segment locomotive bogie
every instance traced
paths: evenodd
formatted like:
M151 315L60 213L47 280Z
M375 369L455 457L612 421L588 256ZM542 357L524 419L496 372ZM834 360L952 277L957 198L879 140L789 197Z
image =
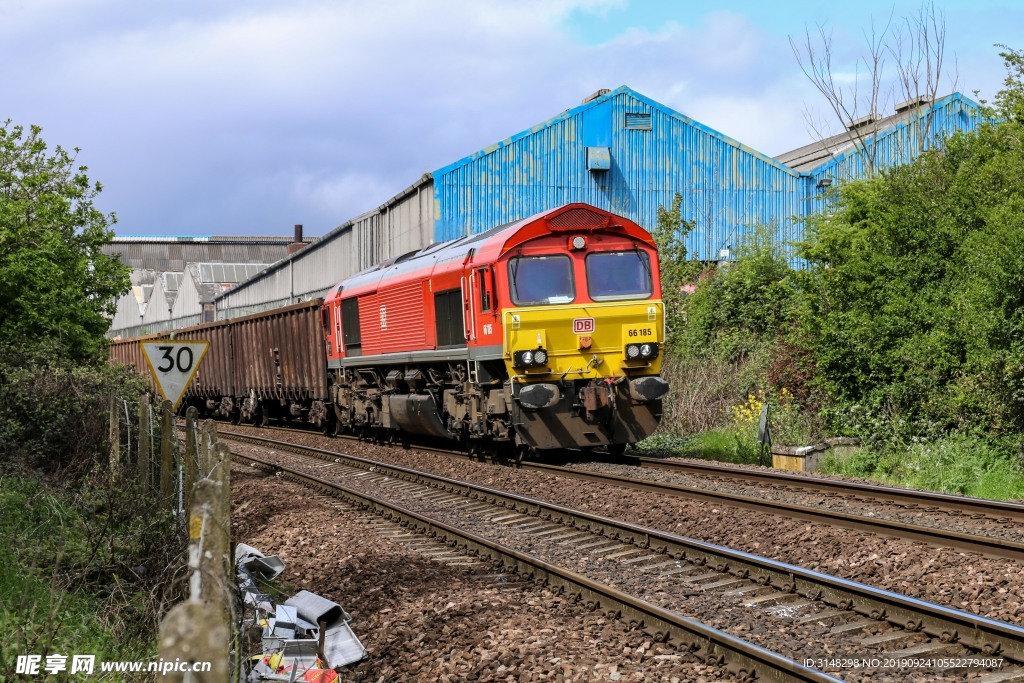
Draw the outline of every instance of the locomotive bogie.
M539 451L563 448L568 442L578 448L613 447L638 442L653 432L661 418L662 404L661 400L637 401L632 399L626 382L595 380L556 380L552 382L533 384L513 383L513 392L516 398L513 410L513 423L517 433L525 444ZM532 407L532 398L527 401L520 400L521 394L545 385L553 386L557 392L546 389L545 393L553 396L553 401L541 407Z

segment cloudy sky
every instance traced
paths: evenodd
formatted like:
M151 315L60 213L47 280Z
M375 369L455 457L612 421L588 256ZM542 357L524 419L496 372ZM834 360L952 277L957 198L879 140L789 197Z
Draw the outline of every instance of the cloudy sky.
M835 73L851 81L867 29L917 12L919 2L861 0L857 3L648 0L385 0L379 2L234 0L0 0L0 62L4 65L0 120L40 125L49 144L81 148L79 159L105 187L99 206L118 215L117 233L152 235L289 234L293 223L304 223L307 234L320 234L375 206L429 172L570 108L597 89L626 85L772 156L813 140L806 116L833 126L825 104L800 71L788 42L823 24L832 35ZM947 73L963 93L991 99L1005 75L995 43L1024 49L1024 4L1014 0L935 1L946 25Z

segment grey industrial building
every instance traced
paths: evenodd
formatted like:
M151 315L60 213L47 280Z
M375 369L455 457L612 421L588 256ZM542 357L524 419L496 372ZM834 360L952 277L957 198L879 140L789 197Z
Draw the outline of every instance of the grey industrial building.
M298 235L292 238L267 236L153 237L119 236L102 248L105 254L118 256L122 262L131 268L131 290L119 299L108 336L124 338L154 333L215 319L214 298L313 241Z

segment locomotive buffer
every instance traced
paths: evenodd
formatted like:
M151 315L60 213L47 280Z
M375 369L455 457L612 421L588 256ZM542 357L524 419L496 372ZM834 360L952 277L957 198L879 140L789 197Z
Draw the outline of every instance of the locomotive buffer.
M180 341L161 340L139 342L157 387L164 399L172 403L172 412L176 411L186 391L193 380L209 348L209 341Z

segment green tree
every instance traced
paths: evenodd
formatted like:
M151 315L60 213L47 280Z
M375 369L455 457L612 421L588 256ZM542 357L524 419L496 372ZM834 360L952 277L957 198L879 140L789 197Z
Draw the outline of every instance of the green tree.
M688 260L688 255L685 243L686 237L695 226L694 222L683 219L681 211L683 196L676 192L670 207L659 207L657 213L657 225L652 233L659 250L659 267L668 333L667 344L671 347L677 345L685 326L685 316L683 302L685 296L683 286L692 281L699 271L700 266L697 262Z
M891 169L870 180L846 183L838 189L829 213L811 220L801 254L812 266L802 277L804 338L810 344L824 389L836 400L839 422L859 431L892 430L894 436L935 435L951 430L999 433L1024 431L1024 177L1023 54L1010 50L1004 54L1009 75L996 101L996 121L983 124L976 133L954 135L939 149L928 151L911 164Z
M685 305L687 325L681 340L687 352L694 355L710 352L734 361L757 347L770 344L787 332L792 319L795 293L790 276L792 272L783 249L770 226L755 226L741 236L734 261L723 264L699 281L695 291L688 298Z
M86 166L76 166L77 147L70 153L58 146L51 153L40 136L41 129L33 125L28 131L7 121L0 126L0 316L0 343L32 343L54 340L66 359L74 362L97 357L102 353L103 339L116 298L129 289L128 269L118 260L102 253L100 248L114 236L109 228L117 219L96 209L93 201L103 188L88 179Z

